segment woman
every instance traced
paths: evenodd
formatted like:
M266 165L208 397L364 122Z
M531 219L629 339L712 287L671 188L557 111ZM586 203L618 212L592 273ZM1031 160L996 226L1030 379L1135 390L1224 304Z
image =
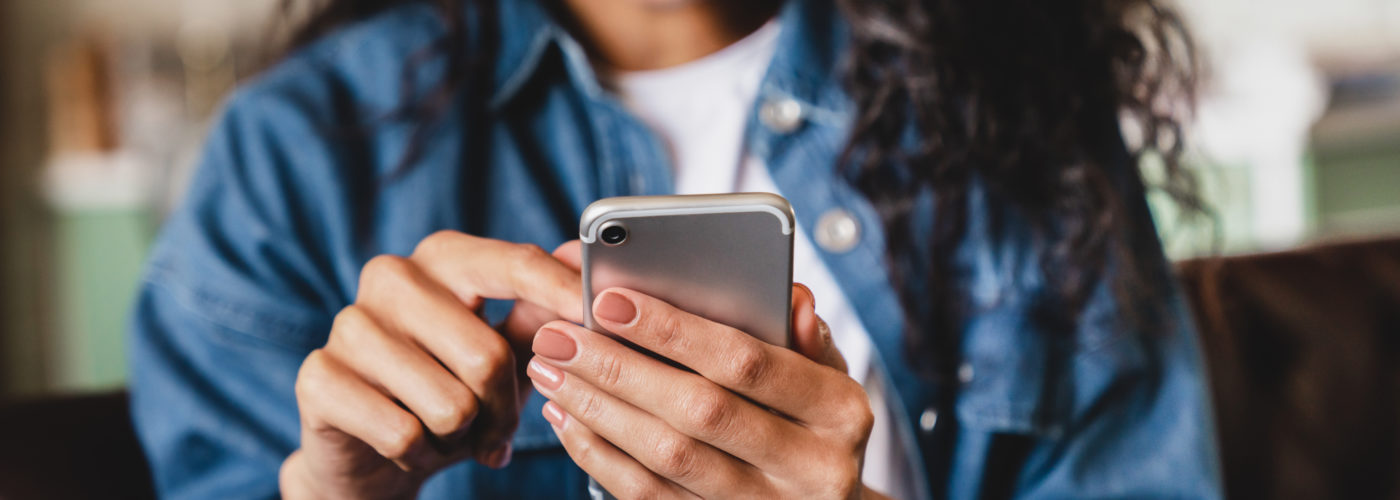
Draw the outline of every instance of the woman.
M584 497L588 476L619 497L1219 497L1219 478L1199 355L1144 204L1144 191L1118 125L1120 111L1135 120L1143 148L1164 152L1170 186L1190 187L1176 162L1175 118L1160 111L1189 78L1187 42L1170 12L1147 0L1057 2L962 0L865 2L681 0L444 1L333 0L298 34L296 51L232 97L212 134L188 199L164 229L134 314L133 410L161 492L172 497ZM794 295L794 351L775 348L631 290L611 289L588 308L607 329L692 369L681 371L583 329L575 227L582 207L605 195L772 189L791 199L800 221Z

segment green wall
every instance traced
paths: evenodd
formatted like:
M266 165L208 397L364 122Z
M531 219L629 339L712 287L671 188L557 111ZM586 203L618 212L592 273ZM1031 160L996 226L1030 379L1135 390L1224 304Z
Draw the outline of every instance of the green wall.
M82 210L61 213L56 217L58 254L55 263L60 271L58 317L54 319L61 332L54 350L55 363L52 384L62 389L85 390L119 387L124 383L127 370L124 345L127 317L151 235L151 214L141 210Z

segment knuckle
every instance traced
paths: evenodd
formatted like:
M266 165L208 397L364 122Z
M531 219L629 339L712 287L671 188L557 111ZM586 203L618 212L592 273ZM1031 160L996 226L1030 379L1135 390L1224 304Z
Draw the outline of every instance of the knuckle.
M498 371L509 366L513 361L513 352L508 342L502 337L498 335L483 335L483 341L476 349L486 364L494 371Z
M352 304L347 306L337 313L333 320L329 343L343 340L347 338L354 339L359 338L375 330L371 326L373 322L368 312L361 307ZM358 345L356 341L348 342L334 342L339 344Z
M482 342L471 350L467 363L472 376L479 377L487 381L493 381L510 374L514 363L514 354L506 340L498 336L485 336Z
M379 447L379 452L387 458L397 459L406 457L416 443L422 439L422 428L417 420L410 417L402 417L387 423L383 428L382 442Z
M305 405L311 396L325 393L326 379L328 377L325 357L327 353L322 349L315 349L306 357L298 371L297 377L294 383L294 393L298 401Z
M675 314L656 313L648 314L640 310L637 312L646 316L648 325L654 342L660 347L676 348L682 341L683 333L685 329L684 322Z
M361 327L370 321L368 313L360 306L352 304L340 310L335 316L332 327L333 332L342 329L351 329Z
M668 435L658 439L655 448L657 472L666 477L681 481L694 477L698 473L697 466L697 452L695 442L689 438L672 435Z
M579 410L578 415L582 421L593 422L600 421L605 412L604 403L597 395L590 392L580 396L578 404Z
M468 394L459 394L446 397L434 408L431 418L433 425L429 427L441 434L449 434L465 427L474 417L476 405L472 401L472 396Z
M470 237L470 236L460 232L452 230L439 230L429 235L419 242L416 246L412 255L416 257L421 257L430 258L436 255L443 255L447 254L446 249L457 242Z
M850 441L855 442L864 442L872 431L874 423L874 416L867 394L861 389L857 393L845 398L844 402L840 407L840 415L838 431Z
M850 434L859 441L863 441L867 439L873 428L875 418L868 402L863 402L863 404L858 405L855 413L856 415L853 421L853 427Z
M326 342L326 349L333 353L342 354L343 358L353 365L373 347L384 345L384 340L389 333L381 329L367 308L352 304L339 311L330 326L330 335Z
M603 387L615 387L622 381L625 369L625 365L619 357L608 355L599 356L597 364L599 385Z
M400 256L388 254L381 254L370 259L365 265L362 274L374 278L401 276L407 272L410 265L407 259Z
M621 481L623 482L624 498L647 499L645 500L665 498L665 491L655 478L643 473L630 473Z
M589 439L575 439L568 433L563 433L559 436L568 449L570 454L580 466L586 466L598 463L600 450L598 450L596 443Z
M731 421L732 407L730 400L724 393L708 388L701 388L690 391L683 404L686 421L692 430L704 435L713 435L720 434L726 431Z
M512 243L505 251L513 271L511 275L521 280L539 281L539 268L546 259L553 260L550 254L538 245L527 243Z
M360 291L374 290L381 286L401 282L410 274L412 265L406 258L395 255L383 254L371 258L362 268L360 279Z
M768 374L772 363L771 356L766 350L759 346L748 344L743 347L734 350L730 355L729 376L731 377L730 381L736 388L749 388L759 386Z
M511 249L511 255L519 262L525 263L536 262L543 259L551 258L549 253L541 247L535 244L529 243L513 243Z

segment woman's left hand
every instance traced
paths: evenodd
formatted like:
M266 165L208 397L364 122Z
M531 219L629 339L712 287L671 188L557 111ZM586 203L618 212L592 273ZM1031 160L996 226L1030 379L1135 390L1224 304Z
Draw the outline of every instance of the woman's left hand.
M814 313L812 292L796 284L793 293L793 350L770 345L740 331L679 310L662 301L631 290L608 289L592 305L599 324L626 340L691 369L693 373L668 365L596 332L562 321L549 323L538 332L527 372L542 395L550 399L543 411L574 461L608 491L621 498L652 498L663 497L864 498L873 495L861 482L863 456L874 419L864 388L847 375L845 362L832 343L828 329Z

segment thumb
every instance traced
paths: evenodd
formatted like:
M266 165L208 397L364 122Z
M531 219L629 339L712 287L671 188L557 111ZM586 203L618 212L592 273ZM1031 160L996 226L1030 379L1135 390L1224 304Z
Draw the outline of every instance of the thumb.
M829 327L815 312L815 297L809 288L799 283L794 283L792 295L793 299L792 310L793 349L814 361L846 373L847 369L846 361L834 344Z

